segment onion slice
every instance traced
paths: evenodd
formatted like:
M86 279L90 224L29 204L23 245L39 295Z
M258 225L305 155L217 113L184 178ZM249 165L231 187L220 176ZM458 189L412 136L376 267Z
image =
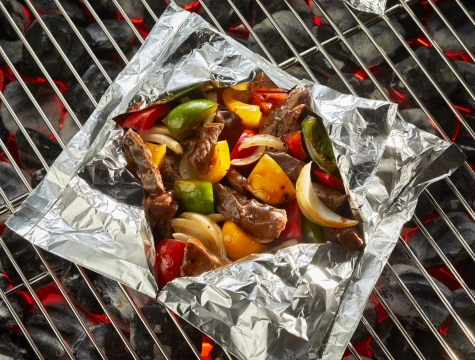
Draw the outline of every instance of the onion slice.
M181 154L183 153L183 149L180 143L170 136L162 134L152 133L148 134L144 132L139 132L140 137L145 141L157 143L162 144L169 148L177 154Z
M214 239L209 230L205 228L201 225L193 220L181 218L175 218L171 220L171 225L174 230L179 233L182 233L187 235L192 236L200 240L206 248L210 249L212 243L214 243Z
M219 213L213 213L215 214L210 214L206 216L212 220L217 223L219 222L223 222L227 220L227 218L223 215Z
M254 152L249 156L245 158L231 160L231 165L236 166L242 166L247 165L253 163L257 161L264 155L266 147L264 146L258 146Z
M182 233L173 233L172 235L174 239L179 240L183 242L187 243L190 236L191 235L189 235Z
M166 126L162 125L157 125L147 130L139 131L140 135L144 135L161 134L165 135L172 136L170 132Z
M205 245L208 249L212 251L217 255L221 257L227 257L227 253L225 249L222 231L218 224L206 216L198 213L190 212L185 212L180 215L181 218L188 220L193 221L201 226L203 230L207 231L211 235L212 239L209 243L210 247Z
M359 221L344 218L329 209L318 197L313 187L311 180L311 170L312 162L310 162L302 168L296 183L296 196L299 207L306 218L315 223L321 226L336 228L341 228L355 226Z
M194 169L191 168L188 161L188 157L192 151L192 149L184 153L180 161L179 168L179 173L183 180L193 179L197 179L199 177L198 176Z
M266 134L258 134L247 138L241 143L238 149L240 151L247 148L255 146L264 146L271 147L279 151L288 152L287 148L284 142L278 138L274 136Z

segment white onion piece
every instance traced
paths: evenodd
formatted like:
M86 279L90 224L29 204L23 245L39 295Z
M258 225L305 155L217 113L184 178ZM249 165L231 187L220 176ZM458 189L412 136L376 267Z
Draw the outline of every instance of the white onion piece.
M213 213L215 214L210 214L206 216L210 218L210 219L217 223L219 222L223 222L227 220L227 218L223 215L219 213Z
M177 154L182 154L183 152L183 148L180 143L170 136L162 134L143 134L139 132L140 137L145 141L157 143L162 144L169 148Z
M192 236L200 240L206 248L210 249L212 244L215 242L213 237L210 231L206 228L205 228L200 224L194 221L189 219L179 218L175 218L171 220L171 225L175 231L179 233L183 233L187 235Z
M205 98L212 101L216 103L218 102L218 97L216 92L214 91L210 91L205 93Z
M223 257L227 257L227 253L225 249L224 244L223 236L221 228L212 220L206 216L198 213L190 212L185 212L180 215L180 218L182 218L193 221L199 224L203 229L207 230L212 237L214 241L210 241L211 246L206 248L212 251L217 255Z
M167 127L163 125L156 125L151 128L147 130L141 131L138 133L141 135L161 134L165 135L172 136Z
M279 151L288 152L287 148L284 142L278 138L271 135L263 134L258 134L247 138L242 142L238 150L240 151L247 148L255 146L264 146L271 147Z
M254 152L249 156L245 158L231 160L231 165L236 166L242 166L247 165L253 163L257 161L264 155L266 147L264 146L258 146Z
M187 160L189 155L192 151L193 150L188 150L188 151L184 153L181 159L179 166L179 173L183 180L193 179L197 179L198 177L197 173L193 170L189 164L188 160Z
M174 239L179 240L183 242L187 243L190 236L186 234L182 233L173 233L172 235Z
M302 168L296 183L296 196L299 207L306 218L315 223L321 226L336 228L342 228L356 225L359 222L355 220L350 220L340 216L328 208L318 197L313 187L311 180L311 171L312 161Z

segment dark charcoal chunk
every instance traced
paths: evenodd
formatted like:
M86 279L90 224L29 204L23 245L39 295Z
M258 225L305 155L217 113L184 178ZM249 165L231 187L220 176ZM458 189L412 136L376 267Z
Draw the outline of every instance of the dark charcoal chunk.
M457 265L457 270L458 268L460 274L465 282L471 289L475 289L475 276L472 275L475 274L475 262L470 258L467 259L462 261L460 261Z
M14 0L1 0L7 11L11 16L17 26L24 35L30 25L30 19L27 11L18 1ZM0 10L0 37L9 40L17 40L18 37L14 29L6 18Z
M439 125L450 138L453 134L454 130L454 126L457 121L454 115L448 106L442 105L434 106L429 109L431 114L435 119Z
M3 123L3 120L1 116L0 117L0 140L2 140L5 145L9 136L9 131L8 131Z
M439 217L424 225L426 229L432 236L450 262L456 262L468 258L468 255L460 242L446 223L443 218ZM408 237L408 244L418 258L425 267L436 268L444 265L442 261L421 231L417 230ZM456 212L447 214L450 220L470 246L473 247L475 243L475 225L466 213L459 212Z
M156 333L158 338L169 354L172 360L186 360L194 358L194 354L184 338L181 334L171 318L166 311L165 308L156 302L148 302L142 309L143 313ZM136 350L139 356L144 359L154 359L154 354L159 351L142 323L136 314L135 314L132 320L131 327L131 334L130 338L132 347ZM185 321L180 321L185 331L200 352L202 336L201 332Z
M129 18L133 20L142 20L144 15L144 12L146 12L145 8L141 0L118 0L119 5L120 5Z
M118 334L110 324L101 324L90 329L99 345L106 355L108 359L121 360L127 360L132 358ZM72 349L77 360L90 360L101 359L91 342L85 334L83 334L72 347Z
M117 19L118 11L112 0L93 0L95 1L90 1L89 3L98 16L102 19ZM81 4L82 3L84 1L80 0Z
M75 80L65 93L65 97L69 104L75 112L81 114L84 118L88 118L94 110L95 108L87 95L79 83ZM109 84L99 69L95 64L91 64L89 67L81 77L86 86L98 103L101 96L103 95ZM101 61L101 64L104 68L109 76L113 79L119 74L120 70L109 62Z
M363 315L369 323L373 329L377 327L378 321L378 310L376 306L369 299L363 311ZM352 344L356 344L368 338L370 335L367 329L361 321L357 327L350 341Z
M393 267L396 273L401 279L414 297L416 301L428 317L437 329L447 318L450 314L443 303L442 303L429 284L422 275L415 267L400 264ZM382 284L380 291L382 296L396 315L400 318L406 321L411 325L420 329L425 330L425 323L392 276L387 275ZM452 292L444 285L437 280L433 279L436 284L450 303L452 301Z
M353 88L359 96L379 100L385 100L380 91L376 88L371 80L361 80L356 77L352 74L343 74ZM351 94L350 90L347 87L339 75L334 75L329 78L327 82L327 86L341 93L346 94Z
M305 22L310 28L313 24L313 16L311 10L307 5L305 0L290 0L289 2L299 15ZM266 0L261 0L261 2L264 6L268 12L272 14L282 10L290 10L287 6L284 1ZM256 4L253 9L253 19L255 24L259 23L266 19L267 17L262 9ZM238 1L234 0L235 5Z
M36 307L26 318L24 323L31 336L45 358L49 360L58 360L69 359L64 349L44 317ZM84 332L75 316L62 297L55 297L53 300L43 301L43 305L61 334L68 344L74 344ZM87 319L84 317L85 321L87 325Z
M5 292L6 291L7 291L10 284L10 283L8 279L5 274L0 273L0 290Z
M103 310L95 298L88 286L86 282L78 271L75 266L71 266L69 270L61 276L61 282L68 294L75 303L80 306L88 312L95 314L102 314Z
M12 62L15 67L17 67L21 61L22 57L22 44L21 40L13 41L0 40L0 45L3 49L7 55L8 59ZM0 57L0 65L5 65L6 63L3 58L4 57Z
M273 26L268 18L254 27L254 31L269 52L278 63L282 62L294 55L278 32ZM304 29L290 11L284 10L273 14L273 18L293 45L300 52L312 46L313 43ZM249 36L248 45L251 50L265 57L265 54L252 36Z
M48 136L51 134L45 122L41 117L19 82L13 81L6 86L4 90L4 96L11 107L24 127L30 128ZM44 83L38 83L26 82L26 86L36 100L54 129L59 132L63 108L61 101L48 84ZM3 104L1 106L1 114L5 126L13 136L18 128L11 114Z
M8 163L0 161L0 187L5 193L5 194L9 200L12 200L23 194L27 192L26 188L17 174L14 168ZM4 204L4 201L2 197L0 197L0 204Z
M115 281L98 274L93 278L93 283L99 293L110 311L114 319L122 330L128 331L129 327L134 311L131 305L119 286Z
M54 160L58 157L62 150L61 146L57 142L42 134L32 129L26 128L26 131L41 154L48 165L53 164ZM24 168L30 171L36 171L43 167L36 155L32 147L31 147L22 131L18 130L15 136L15 140L19 153L20 160Z
M234 11L227 1L217 0L204 0L204 4L208 7L213 15L219 23L224 29L227 29L240 21L239 17ZM253 0L239 0L234 2L240 13L246 18L248 18L250 13L253 8ZM203 18L213 24L213 22L207 12L203 10L201 14Z
M76 135L79 130L79 128L76 123L73 119L70 113L66 112L63 118L63 124L58 134L61 139L63 143L68 144L72 138ZM87 119L85 116L78 113L74 113L80 123L84 125ZM89 99L86 100L89 101Z
M135 40L135 35L126 22L122 20L104 20L103 23L121 50L127 49ZM94 23L85 28L92 40L91 43L92 50L99 55L113 55L117 52L101 28L98 23Z
M406 109L401 111L401 116L403 117L404 121L408 122L412 124L420 129L430 133L434 135L438 135L437 130L432 126L424 112L418 108L412 109Z
M474 197L474 183L473 179L466 169L459 167L450 178L462 196L467 202L469 206L473 207ZM464 211L465 208L445 182L441 182L442 186L440 205L445 212Z
M475 159L475 141L470 134L466 128L461 124L455 142L469 159ZM467 119L470 125L474 119L475 121L475 116L471 114Z
M349 44L353 47L358 55L366 66L377 66L385 61L383 56L372 43L371 41L364 32L360 32L348 38ZM402 47L402 43L400 42L395 34L385 22L381 22L369 28L375 40L380 47L382 47L388 56L393 57ZM398 23L396 19L391 19L392 23L396 29L404 38L405 32L402 26Z
M164 0L149 0L147 1L157 18L161 16L166 9L167 5L165 4ZM147 28L150 30L152 29L156 22L155 21L148 11L144 11L144 22Z
M65 81L71 81L75 78L73 74L45 33L39 23L35 22L28 30L26 34L26 38L52 78L56 80ZM57 41L78 73L83 73L89 62L89 55L65 19L53 16L43 16L42 19ZM37 64L25 47L23 47L22 60L25 68L35 75L42 77L44 76ZM88 43L90 40L88 34L82 29L78 29Z
M403 264L408 265L413 265L413 263L409 257L400 243L398 242L396 245L389 258L388 261L391 265Z
M326 11L329 14L331 18L338 26L342 31L354 26L357 25L356 21L353 17L348 11L343 3L339 1L329 0L320 0L319 2ZM327 20L315 5L312 10L322 24L330 24Z
M8 300L16 313L21 320L23 319L28 310L28 303L25 297L22 293L17 293L9 296ZM0 327L6 329L11 328L18 325L17 324L13 316L10 312L6 304L0 299Z
M416 215L421 222L424 222L435 210L432 204L427 196L423 192L419 197L414 214ZM438 181L430 185L427 189L437 202L439 202L441 194L442 185L442 181ZM416 227L416 223L412 220L403 225L406 227Z
M455 64L458 71L469 87L475 92L475 64L470 63L462 61L456 61ZM455 104L463 106L470 108L473 104L473 100L464 87L460 84L457 90L452 94L451 98Z
M87 25L87 18L79 6L68 0L60 0L60 3L66 13L76 25L83 27ZM31 2L36 10L40 13L47 15L62 17L62 13L55 4L53 0L33 0Z
M29 279L41 273L46 271L46 270L41 261L29 242L12 231L8 227L3 231L2 238L8 248L16 261L22 270L23 274ZM16 272L13 266L3 250L0 250L0 261L6 273L9 277L13 285L17 285L21 282L21 278ZM59 274L69 268L69 262L49 252L44 251L45 258L52 267L59 266L61 267ZM47 278L39 282L40 285L49 283L51 280Z
M46 176L47 172L44 168L42 168L33 173L31 180L31 185L33 189L37 187L44 178Z
M454 320L452 319L449 329L445 334L444 338L451 347L462 354L468 359L472 359L475 358L475 349L471 344L464 332ZM454 291L454 302L453 306L456 313L460 316L462 320L472 333L475 331L475 305L462 288L458 290ZM474 293L473 289L471 293Z
M439 55L433 47L420 47L415 52L424 66L444 91L447 95L451 95L456 89L459 83L456 77ZM424 103L429 103L437 100L439 96L437 91L430 82L411 56L395 65L403 77ZM405 95L409 95L409 91L395 74L391 83L391 87L395 90Z
M300 80L305 79L311 81L312 81L311 77L308 73L302 66L298 65L295 65L285 70L290 74ZM323 85L325 85L327 81L327 80L324 76L317 72L313 72L317 78L319 83Z
M412 41L416 39L420 33L420 29L416 26L415 27L414 21L411 17L405 10L401 12L394 16L400 24L404 29L406 35L405 37L406 41ZM419 3L418 3L411 6L412 11L413 11L418 19L423 22L426 15L426 12L423 6ZM397 5L401 4L397 0ZM389 6L387 4L387 9Z
M4 331L0 330L0 359L5 360L26 360L31 358L27 353L26 349L20 345L20 341L19 337L15 334L9 331Z

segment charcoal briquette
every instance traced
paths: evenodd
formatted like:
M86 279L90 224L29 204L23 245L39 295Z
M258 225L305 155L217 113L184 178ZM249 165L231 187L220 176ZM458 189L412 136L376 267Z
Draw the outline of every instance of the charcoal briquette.
M363 315L373 329L377 327L378 321L378 310L376 306L369 299L363 311ZM352 344L356 344L368 338L370 335L365 325L360 321L350 341Z
M44 178L46 176L47 172L44 168L42 168L33 173L31 180L31 185L33 189L37 187Z
M423 193L419 196L414 215L415 214L420 221L423 222L433 213L434 213L435 209L426 194ZM441 194L442 185L442 181L438 181L428 186L427 189L437 202L440 200ZM403 226L407 227L416 227L416 224L412 219Z
M240 20L239 16L237 15L227 1L217 0L204 0L204 4L208 7L213 15L219 23L224 29L227 29L239 22ZM245 18L249 18L250 13L253 8L253 0L239 0L234 2L239 11ZM202 15L204 19L211 23L213 23L210 17L206 11L202 11L201 15Z
M15 312L22 321L25 315L28 311L28 303L25 297L22 293L16 293L8 296L8 300ZM6 304L3 300L0 300L0 327L6 329L13 328L11 327L18 326L13 316L8 308Z
M80 120L83 121L89 117L95 108L88 96L79 83L80 82L75 81L70 86L66 92L65 97L72 109L81 115ZM99 69L95 64L91 64L81 77L82 80L97 102L98 102L109 84ZM119 69L110 63L105 61L101 61L101 64L111 79L114 79L120 71Z
M289 68L286 69L287 72L298 79L305 79L311 81L313 81L308 73L302 66L298 65L294 65ZM327 79L322 75L318 73L314 73L314 74L317 78L320 84L325 85L327 81Z
M343 3L343 2L331 0L320 0L319 2L339 28L343 31L357 25L357 23L353 16L348 11ZM317 6L313 6L312 10L314 15L318 18L321 23L325 24L329 24L328 20L322 14Z
M0 45L5 52L8 58L13 64L16 68L19 65L22 59L22 44L21 40L14 41L0 40ZM6 63L4 59L0 55L0 65L5 65Z
M402 246L399 242L397 242L388 260L388 263L392 265L402 264L409 265L413 265L413 263L407 254ZM384 276L388 275L386 272Z
M93 1L89 1L89 3L93 9L96 14L102 19L117 19L118 11L112 0L95 0ZM82 3L84 3L82 0L78 0Z
M121 360L133 359L131 355L127 350L122 340L112 326L112 325L103 323L90 329L102 350L104 351L108 359ZM72 347L73 352L77 360L92 360L101 359L91 342L88 338L86 334L83 334Z
M417 268L407 265L399 264L392 267L395 272L404 283L414 297L416 301L428 317L431 322L436 328L440 327L449 315L448 310L435 293L430 285ZM385 299L389 306L398 317L405 321L410 325L422 330L426 330L426 325L421 317L392 276L389 275L385 277L380 289L381 296ZM451 304L453 296L451 291L443 284L437 280L433 279L435 283L449 302Z
M6 275L0 272L0 290L4 292L7 291L10 284L10 283Z
M405 32L405 37L406 41L410 42L416 40L420 33L420 29L415 25L414 21L407 11L403 11L394 15L394 16L403 28ZM411 6L411 9L417 18L423 23L426 16L426 11L421 3L416 3ZM398 0L396 0L397 4L400 4ZM387 9L389 6L387 4Z
M148 3L150 7L154 13L157 17L158 18L162 15L165 10L166 10L167 6L164 0L149 0ZM144 22L147 28L150 30L152 29L156 22L148 11L145 11L144 16Z
M144 13L145 12L146 12L145 8L141 0L118 0L119 5L121 6L123 10L131 20L139 21L143 19Z
M418 108L411 109L407 109L400 111L401 115L405 121L412 124L420 129L430 133L434 135L438 135L437 130L432 126L424 112Z
M380 322L375 330L380 340L395 359L415 360L417 358L410 346L404 338L399 330L390 318L386 318ZM386 360L387 358L382 349L374 339L371 339L370 348L374 359L379 360ZM414 337L414 330L412 326L405 324L404 328L411 338Z
M473 207L474 197L474 184L473 179L466 169L462 167L459 167L450 178L453 183L462 196L466 201L470 207ZM442 182L441 198L439 204L444 211L446 212L465 211L465 207L463 205L446 183Z
M454 63L459 73L471 90L475 92L475 64L467 62L461 61L455 61ZM457 105L469 108L473 105L473 99L464 87L460 84L457 89L451 96L452 101Z
M3 123L3 120L0 114L0 138L6 145L9 136L9 132L8 130Z
M18 28L24 35L31 23L30 17L27 10L21 4L21 3L15 0L1 0L6 9L13 19ZM18 37L14 29L6 18L0 10L0 37L9 40L17 40Z
M0 161L0 187L5 193L5 194L9 200L12 200L23 194L27 192L27 190L12 165L8 163ZM0 197L0 205L5 203L2 197Z
M55 159L58 157L62 150L61 146L55 141L46 136L41 133L29 128L25 128L26 132L29 136L48 165L52 165ZM30 144L21 130L18 130L15 135L15 140L19 153L20 161L24 169L33 172L43 167L42 163L39 160Z
M39 58L51 77L56 80L64 81L68 82L73 80L74 76L67 65L62 58L38 22L34 22L30 27L25 35L27 40ZM88 54L78 38L65 19L53 16L43 16L42 19L46 26L50 31L78 73L83 73L89 63L90 59ZM25 68L33 75L44 77L43 73L27 49L23 45L22 56L22 62ZM90 36L82 28L78 28L78 30L88 43L90 42Z
M186 360L194 357L192 350L168 314L164 307L156 302L149 302L141 309L144 315L157 335L158 339L170 356L172 360ZM158 349L144 327L137 314L135 314L131 324L131 343L134 348L142 359L155 359L154 354L158 353ZM185 321L180 321L185 331L200 352L201 344L202 337L201 332Z
M75 24L82 27L87 26L88 21L86 16L79 6L72 2L68 0L58 0L66 13ZM53 16L62 17L62 14L58 7L55 4L53 0L31 0L33 7L40 13L47 15Z
M122 20L114 20L104 20L103 23L106 28L121 50L124 50L134 43L135 39L134 33L128 25L126 21ZM104 56L110 56L116 54L116 50L97 22L93 23L85 29L91 39L91 48L97 55Z
M51 134L45 122L41 117L19 82L13 81L6 86L3 93L7 101L23 126L37 131L47 136ZM40 83L26 82L26 86L32 94L43 111L54 129L59 132L63 108L61 101L48 84L44 83ZM0 109L4 125L13 136L18 128L13 117L2 102Z
M309 27L313 26L313 16L312 11L309 7L305 0L290 0L289 3L296 11L302 19ZM261 0L262 5L266 8L267 11L271 14L284 10L289 10L288 6L286 5L284 1L265 0ZM253 6L252 17L254 24L260 23L267 18L267 17L261 7L256 4ZM236 5L237 1L233 0Z
M0 359L5 360L26 360L31 359L23 345L19 336L12 332L0 329Z

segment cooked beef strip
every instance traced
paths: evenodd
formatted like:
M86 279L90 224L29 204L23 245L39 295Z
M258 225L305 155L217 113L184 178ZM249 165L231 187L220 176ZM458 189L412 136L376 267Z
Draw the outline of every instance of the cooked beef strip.
M129 129L124 136L123 141L124 150L132 162L138 176L146 192L150 194L162 194L164 191L161 175L159 169L154 166L151 152L150 151L138 134L136 134L133 130Z
M172 190L174 187L174 182L177 180L182 180L179 171L179 166L181 158L180 155L175 154L171 149L167 149L167 151L162 164L160 170L163 180L164 185L167 190Z
M244 196L229 188L220 184L213 184L214 196L217 201L217 210L228 219L233 221L251 235L260 239L273 239L278 238L280 234L285 228L287 221L287 216L285 210L275 208L269 205L264 205L253 199L249 200Z
M245 186L248 182L249 181L234 168L231 168L226 175L226 178L231 187L238 192L246 196L250 193L247 191Z
M221 105L220 105L215 113L214 122L224 124L224 128L227 130L233 130L237 129L240 125L242 121L242 119L237 115L228 110L227 108Z
M345 228L329 228L323 227L323 233L324 237L327 241L340 243L344 248L350 251L355 251L359 249L363 244L363 240L360 238L355 230L355 227Z
M202 165L209 161L213 157L215 148L218 138L224 127L224 124L214 123L204 124L199 131L195 146L193 150L187 158L188 162L194 171L198 171Z
M323 184L314 182L313 187L317 195L324 204L334 212L338 212L347 199L347 195L335 189L333 189Z
M175 200L173 191L168 191L161 195L150 195L147 199L147 204L157 224L161 234L164 239L172 237L173 230L170 224L171 219L173 218L177 211L179 206Z
M279 165L289 178L291 180L296 181L301 171L305 164L305 163L295 158L287 153L278 151L266 151L266 154L270 156L274 160L276 161L278 165Z
M229 259L220 258L203 246L203 244L197 239L190 236L186 245L184 255L184 259L181 268L180 267L181 276L195 276L200 275L208 271L214 270L220 267L231 263Z
M259 132L262 134L267 134L282 138L289 132L301 129L301 124L298 120L304 108L309 106L308 101L309 89L301 89L295 88L290 92L288 97L282 104L271 111L268 115L263 117L260 124Z

